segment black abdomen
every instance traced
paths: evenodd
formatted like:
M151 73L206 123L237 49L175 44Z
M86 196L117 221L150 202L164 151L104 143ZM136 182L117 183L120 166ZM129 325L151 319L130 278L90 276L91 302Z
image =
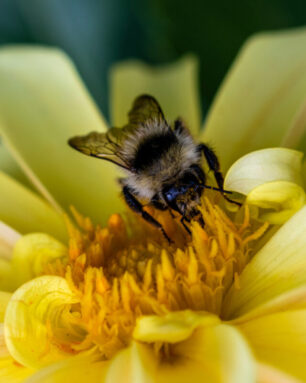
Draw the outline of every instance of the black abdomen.
M177 139L173 132L170 130L166 132L158 135L151 136L146 139L140 144L133 161L132 166L136 171L145 169L151 166L157 160L166 152L167 152L172 145L177 143Z

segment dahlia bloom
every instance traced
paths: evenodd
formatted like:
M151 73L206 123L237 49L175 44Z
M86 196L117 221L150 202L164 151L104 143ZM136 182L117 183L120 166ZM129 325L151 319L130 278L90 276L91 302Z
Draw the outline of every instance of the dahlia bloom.
M193 221L190 237L168 212L151 211L162 223L175 244L170 244L153 228L126 210L119 196L116 170L112 164L84 157L70 149L67 144L68 137L93 131L105 131L107 126L81 82L73 66L64 54L53 49L28 47L8 47L0 51L0 130L5 146L1 147L0 198L0 375L3 382L102 382L232 382L282 382L293 383L306 381L306 271L306 211L303 184L302 151L305 129L306 85L306 31L302 30L258 35L247 42L235 62L217 96L202 131L196 76L196 60L189 56L172 65L153 69L134 61L116 65L111 74L112 126L122 126L134 98L143 93L150 93L158 99L169 122L182 115L197 140L212 143L226 173L225 188L236 192L244 206L237 211L213 191L204 194L200 208L205 219L205 228ZM32 190L34 184L43 197ZM72 216L67 215L72 204Z

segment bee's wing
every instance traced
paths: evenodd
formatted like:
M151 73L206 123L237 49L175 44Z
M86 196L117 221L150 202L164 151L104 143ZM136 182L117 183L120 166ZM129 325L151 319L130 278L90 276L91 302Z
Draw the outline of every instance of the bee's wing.
M104 133L92 132L87 135L83 136L79 136L73 137L68 141L69 145L75 149L86 155L95 157L107 160L114 163L119 166L129 170L129 165L122 155L120 153L121 143L127 133L123 127L123 129L117 128L111 128L108 132Z
M166 123L166 121L162 110L155 98L149 95L142 95L137 97L133 104L132 108L128 114L129 118L129 124L136 125L142 124L148 120L155 120Z
M149 120L157 120L166 123L163 113L157 101L152 96L146 95L140 95L134 102L131 110L129 113L129 123L122 128L111 128L105 133L92 132L84 136L78 136L71 138L68 142L70 146L86 155L104 159L114 163L121 167L131 171L129 163L123 156L120 149L121 149L123 141L131 134L142 124Z

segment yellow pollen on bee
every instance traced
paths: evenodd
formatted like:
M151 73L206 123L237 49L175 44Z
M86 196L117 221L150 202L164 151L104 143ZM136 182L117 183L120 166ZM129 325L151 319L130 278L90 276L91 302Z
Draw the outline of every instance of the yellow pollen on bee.
M80 334L80 341L68 346L76 353L96 346L105 358L109 358L121 348L130 343L137 318L143 315L162 315L172 311L188 309L208 311L220 315L224 296L231 285L239 289L239 276L252 255L252 244L266 232L268 225L251 222L248 207L244 207L240 213L230 217L218 206L205 197L200 209L206 224L203 229L197 222L191 223L190 228L192 235L188 235L179 222L180 217L174 218L167 212L149 211L159 220L174 243L170 245L158 231L134 215L129 215L125 221L118 213L111 216L106 227L94 226L88 218L84 218L73 208L73 212L78 228L69 221L68 226L70 236L68 256L66 260L58 261L48 265L47 273L64 276L79 300L78 304L72 306L70 314L73 318L73 324Z

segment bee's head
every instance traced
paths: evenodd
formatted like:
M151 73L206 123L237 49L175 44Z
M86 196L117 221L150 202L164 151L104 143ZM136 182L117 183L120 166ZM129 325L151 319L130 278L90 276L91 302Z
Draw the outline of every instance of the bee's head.
M198 207L200 205L203 188L200 184L196 176L192 173L187 172L179 179L173 184L164 189L164 196L171 207L175 210L179 212L188 220L197 220L202 226L203 219Z
M203 188L191 187L183 194L179 196L178 197L176 201L177 206L184 217L189 221L198 221L202 226L203 220L202 215L199 209L199 206L201 202L201 195Z

